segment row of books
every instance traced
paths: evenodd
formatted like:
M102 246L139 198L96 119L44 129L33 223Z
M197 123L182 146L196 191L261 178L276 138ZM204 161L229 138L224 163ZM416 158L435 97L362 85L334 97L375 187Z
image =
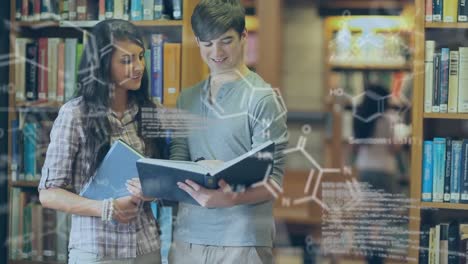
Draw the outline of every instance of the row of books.
M455 264L466 263L468 250L468 224L455 222L449 223L442 223L432 227L428 225L423 225L421 229L420 238L419 263L424 264L444 264L442 263Z
M455 140L448 138L437 137L432 140L424 140L423 161L422 194L422 201L427 202L468 203L468 140Z
M36 181L40 180L41 174L41 169L44 163L48 145L50 141L49 137L53 122L53 118L40 119L24 121L22 117L11 121L12 154L11 167L12 175L11 177L12 181Z
M83 43L78 43L78 39L72 38L63 39L57 38L40 38L36 40L23 38L17 38L15 41L15 50L17 59L15 65L15 91L16 101L20 102L25 101L35 101L62 102L66 101L72 97L75 90L76 83L76 73L83 50Z
M468 47L459 47L458 50L451 50L445 47L436 50L436 45L435 41L429 40L425 42L425 82L424 111L427 113L468 113L468 89L465 88L468 86Z
M181 20L183 12L182 0L82 0L16 0L16 11L15 16L18 21L64 20L74 21L99 20L115 18L135 21L164 19Z
M15 96L17 102L29 101L36 102L55 102L62 103L68 101L74 94L77 83L77 71L83 51L83 44L78 42L78 39L72 38L63 39L59 38L40 38L36 40L21 38L17 38L15 45L17 59L15 66ZM146 68L150 82L149 91L154 101L164 104L169 107L175 106L177 97L179 93L181 84L181 43L167 43L165 36L161 34L152 34L149 48L145 52Z
M37 194L23 192L17 188L12 188L10 199L11 204L10 221L10 239L8 242L10 259L15 260L54 261L66 262L68 249L67 247L70 228L70 215L50 209L43 208L39 203Z
M468 22L468 7L466 7L466 0L426 0L425 5L425 20L428 22L445 22L449 23L458 22Z
M365 72L361 71L334 71L331 76L331 85L335 90L330 91L330 95L338 97L343 96L350 101L354 104L357 105L361 103L364 96L366 86L370 84L379 84L388 89L392 100L400 101L409 98L413 83L412 76L409 72L401 71L369 71Z
M398 33L373 33L351 32L351 30L345 27L336 32L330 46L331 52L330 63L336 64L353 65L359 64L382 65L399 65L403 66L407 63L408 51L408 41L405 37ZM380 59L385 57L385 60Z

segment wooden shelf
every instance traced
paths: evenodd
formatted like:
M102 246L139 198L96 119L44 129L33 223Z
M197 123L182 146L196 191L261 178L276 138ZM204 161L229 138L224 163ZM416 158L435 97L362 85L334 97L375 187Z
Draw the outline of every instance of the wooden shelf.
M412 70L412 69L411 65L407 64L395 64L391 65L391 64L387 65L383 64L360 64L330 63L330 66L332 70L395 70L408 71Z
M426 22L425 24L425 28L434 28L451 29L468 29L468 23L452 23L434 22Z
M24 188L37 188L39 183L39 181L11 181L9 182L11 187Z
M8 263L11 264L65 264L65 262L49 261L41 261L23 260L8 260Z
M424 118L429 119L455 119L464 120L464 119L468 120L468 113L424 113Z
M275 220L282 221L289 223L312 225L321 224L321 220L320 217L316 218L309 217L302 215L293 215L287 212L283 209L283 210L275 208L273 213Z
M420 205L421 208L425 208L444 209L463 210L468 210L468 204L464 204L448 203L441 203L425 202L421 202Z
M33 102L16 102L16 107L23 108L37 107L38 108L60 108L63 104L64 103L56 102L43 102L35 101Z
M34 22L20 21L15 22L15 25L21 27L28 27L33 29L48 28L52 27L69 28L88 28L92 27L99 22L99 20L81 21L71 21L66 20L62 21L38 21ZM141 21L129 21L137 26L148 27L176 26L183 26L183 20L143 20Z

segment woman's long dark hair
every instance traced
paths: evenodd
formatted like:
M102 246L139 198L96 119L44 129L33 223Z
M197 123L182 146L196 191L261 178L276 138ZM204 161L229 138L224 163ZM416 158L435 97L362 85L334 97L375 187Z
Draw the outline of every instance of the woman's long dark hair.
M75 97L82 97L82 120L84 128L85 137L85 143L84 150L86 159L90 165L87 169L86 179L92 176L92 175L103 159L110 147L111 127L108 116L112 98L114 86L111 79L111 64L112 56L116 48L114 45L115 41L129 41L145 49L143 39L136 26L127 21L123 20L112 19L103 21L96 24L92 30L85 46L79 66L78 75L78 86L76 92ZM142 107L156 107L149 97L148 87L149 83L147 72L143 69L143 74L140 89L133 91L128 91L128 101L138 104L139 109L136 120L141 121L141 111ZM164 146L163 145L164 140L154 140L144 139L146 148L145 155L153 157L159 157ZM141 122L138 122L138 134L141 138Z
M389 103L389 91L382 86L373 84L368 86L366 90L364 98L362 102L357 108L354 114L353 122L353 126L354 138L359 139L368 139L373 135L378 118L368 118L379 112L382 113L389 108Z

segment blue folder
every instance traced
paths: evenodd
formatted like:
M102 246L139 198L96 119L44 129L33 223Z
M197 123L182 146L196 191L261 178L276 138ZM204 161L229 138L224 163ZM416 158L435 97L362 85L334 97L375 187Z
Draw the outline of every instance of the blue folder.
M136 161L145 157L121 140L117 140L113 144L101 163L94 176L82 190L80 195L87 198L95 200L101 200L111 198L118 198L131 195L128 191L126 185L125 186L127 180L138 177L138 173L136 165Z

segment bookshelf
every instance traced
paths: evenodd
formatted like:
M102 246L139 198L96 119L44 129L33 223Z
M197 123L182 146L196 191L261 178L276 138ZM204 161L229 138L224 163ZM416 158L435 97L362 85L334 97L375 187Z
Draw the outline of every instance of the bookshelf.
M173 20L169 19L130 21L140 28L143 34L149 38L149 34L156 33L166 35L170 42L180 43L181 50L180 65L180 87L187 88L202 80L208 72L200 56L191 27L190 19L193 9L200 0L183 0L182 12L183 16L181 20ZM11 1L10 19L10 54L16 54L16 40L22 38L36 39L41 38L76 38L80 43L83 37L83 32L89 29L99 22L98 20L72 21L65 20L57 21L48 20L42 21L19 21L15 19L17 1ZM53 120L53 115L57 113L63 102L55 101L29 101L17 100L15 92L9 94L8 102L11 109L8 114L9 137L8 146L8 163L12 165L13 157L13 149L17 147L17 142L13 142L12 122L19 119L20 115L36 115ZM16 210L18 202L11 198L16 194L24 195L28 201L37 196L38 179L25 179L21 178L13 179L14 168L8 167L8 198L10 216ZM66 258L62 261L55 260L47 261L41 261L35 258L23 259L24 254L20 253L13 259L10 250L8 263L17 264L24 264L47 263L53 264L66 263ZM9 81L16 88L15 77L16 65L12 63L9 70ZM9 239L14 237L10 228ZM22 244L15 249L22 251ZM10 218L10 227L14 220ZM87 0L89 4L95 0ZM61 241L66 245L68 241ZM23 233L18 233L21 238Z
M446 38L455 32L466 35L468 27L467 23L426 22L425 15L425 0L415 0L417 13L415 19L415 52L414 71L421 74L414 74L414 85L412 105L412 130L411 163L410 196L412 200L412 205L410 209L410 220L409 224L410 238L409 259L417 261L421 257L427 242L423 242L420 238L424 227L437 225L457 220L461 223L468 221L466 215L468 208L468 204L447 202L423 202L422 198L424 175L423 161L425 156L424 145L424 140L431 140L436 137L467 138L467 132L462 128L468 120L468 113L425 113L425 93L426 81L425 66L426 40L433 40L436 44L436 51L447 46L451 51L463 46L466 36L459 38ZM463 74L460 69L457 74Z
M332 116L332 128L326 141L326 163L328 167L340 168L353 165L345 158L350 156L351 146L347 142L352 133L352 109L358 101L353 99L364 92L364 87L375 75L378 82L391 89L397 74L402 73L401 86L402 94L413 85L408 77L412 69L412 55L410 50L413 45L411 34L413 24L408 14L414 7L408 3L404 4L395 2L392 4L404 8L400 16L364 16L360 15L344 16L330 16L325 18L324 25L324 46L326 50L324 60L324 70L325 74L324 83L326 108L328 113ZM394 46L390 44L393 40L399 44ZM362 80L358 83L353 79ZM381 61L382 57L389 58ZM390 83L388 79L386 76L390 76ZM336 153L344 153L337 156Z

